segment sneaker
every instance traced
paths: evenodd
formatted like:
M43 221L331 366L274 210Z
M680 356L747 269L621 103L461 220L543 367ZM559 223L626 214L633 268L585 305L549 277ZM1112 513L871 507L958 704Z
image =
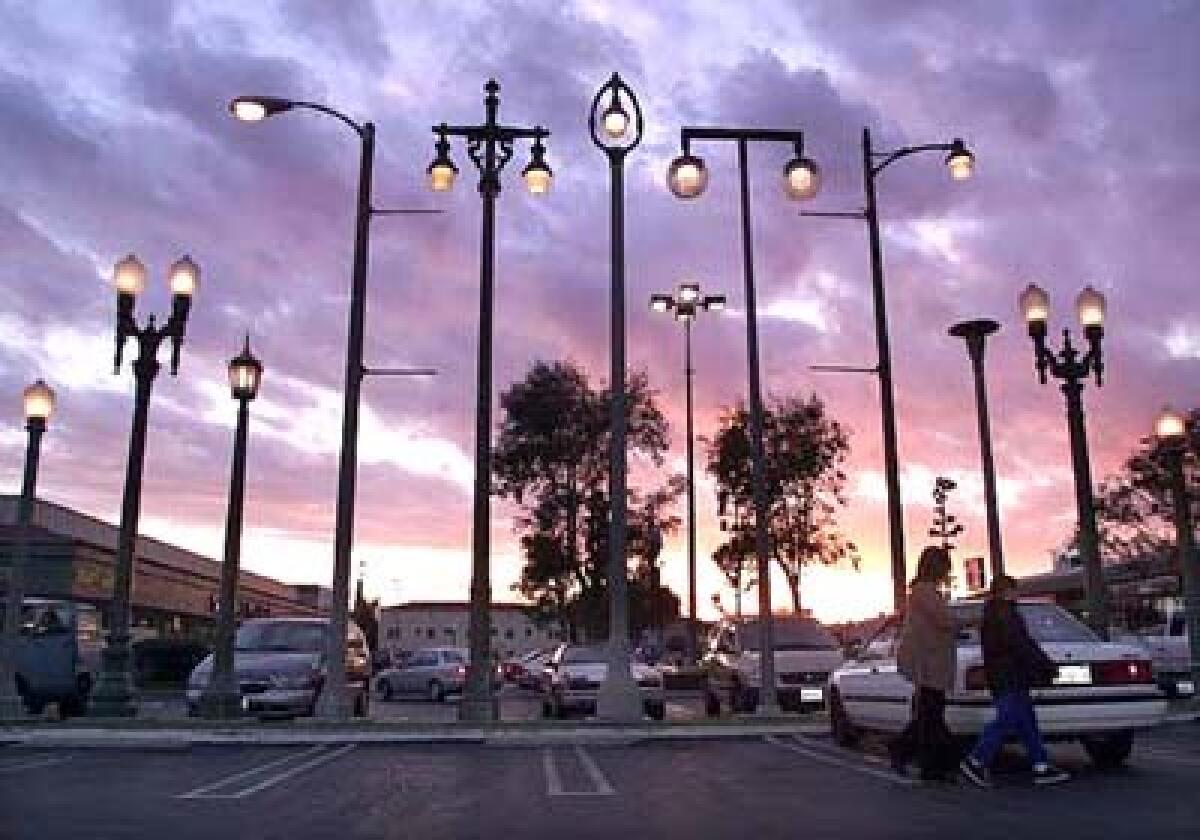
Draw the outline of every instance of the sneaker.
M960 773L972 783L981 788L988 788L992 787L992 783L989 769L970 756L968 756L961 761L959 767Z
M1051 765L1034 766L1033 775L1033 780L1035 785L1050 785L1062 783L1071 779L1070 775L1065 771Z

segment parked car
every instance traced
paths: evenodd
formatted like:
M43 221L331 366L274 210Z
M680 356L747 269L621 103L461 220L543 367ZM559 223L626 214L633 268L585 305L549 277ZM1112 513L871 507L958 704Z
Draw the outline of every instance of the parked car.
M1135 732L1161 724L1167 712L1166 699L1155 683L1147 652L1133 645L1103 642L1088 628L1055 604L1021 602L1018 606L1031 634L1059 667L1052 686L1032 691L1039 725L1047 740L1079 740L1096 765L1108 768L1122 763L1130 756ZM832 674L828 688L831 726L836 742L852 747L863 730L897 732L907 724L913 687L897 670L895 654L899 622L893 619L884 625L851 660ZM958 638L958 663L954 687L946 698L946 722L951 732L966 744L994 717L978 638L983 606L978 602L959 602L950 606L961 627Z
M790 711L820 710L825 704L824 689L830 674L845 661L839 643L824 627L808 616L777 616L772 621L776 693L780 707ZM724 620L713 629L700 664L705 678L704 689L706 714L717 717L725 707L734 712L751 712L757 707L761 688L761 623L756 619Z
M23 600L20 621L20 634L16 654L16 688L30 714L41 714L47 703L58 703L60 716L83 715L100 667L101 640L99 614L95 607L79 602L29 597Z
M234 668L242 698L244 713L260 717L291 717L313 714L327 676L326 653L330 631L330 621L323 618L279 618L246 619L238 628L235 639ZM351 692L354 715L361 717L367 716L369 703L370 655L364 634L354 622L347 624L346 675L347 691ZM190 674L186 692L189 714L199 714L201 694L211 680L214 658L209 654Z
M1165 623L1151 631L1140 634L1142 642L1151 656L1156 683L1171 698L1194 696L1197 690L1190 667L1191 660L1189 641L1184 611L1176 609L1170 612Z
M517 678L517 686L532 691L544 691L548 678L547 666L556 649L557 648L547 648L528 653L521 661L521 672Z
M385 669L376 677L376 688L384 700L394 700L404 696L422 696L433 702L441 702L451 695L460 695L464 690L469 652L466 648L452 647L418 649L399 667Z
M544 685L543 716L564 719L572 714L595 714L599 688L607 676L607 651L602 647L565 644L558 647L547 662L547 677ZM631 662L631 674L639 689L645 714L655 720L662 720L665 716L665 698L661 674L655 668Z

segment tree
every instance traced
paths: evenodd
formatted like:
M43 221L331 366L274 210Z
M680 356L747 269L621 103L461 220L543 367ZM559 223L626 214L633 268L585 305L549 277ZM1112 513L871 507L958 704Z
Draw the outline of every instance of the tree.
M1164 467L1158 440L1152 438L1143 440L1125 462L1118 473L1105 479L1100 486L1096 509L1103 555L1113 560L1129 560L1156 554L1169 554L1175 548L1176 536L1173 518L1174 512L1169 477ZM1200 512L1200 407L1189 412L1186 426L1188 431L1184 461L1184 469L1193 508L1191 521L1196 522Z
M824 403L815 394L806 398L794 396L770 400L763 413L769 545L770 556L785 574L796 612L801 611L801 575L804 565L832 565L848 560L856 570L860 562L857 548L837 531L836 511L846 504L844 463L849 452L848 436L843 427L826 413ZM719 431L706 445L707 470L717 481L720 498L738 510L747 511L743 527L734 528L718 563L730 578L739 558L754 556L754 539L751 447L748 411L740 402L723 414Z
M494 492L521 508L515 523L525 561L516 588L530 603L534 619L556 622L572 640L582 631L590 638L602 638L607 632L608 481L609 391L593 389L584 373L571 362L536 362L522 381L513 384L501 397L503 421L493 460ZM627 384L627 443L630 456L661 467L670 431L644 373L633 373ZM644 567L652 536L677 529L679 520L665 512L682 490L675 478L645 494L631 487L628 494L629 552ZM638 617L647 613L633 606L633 629L638 630ZM631 599L643 597L643 590L631 585Z

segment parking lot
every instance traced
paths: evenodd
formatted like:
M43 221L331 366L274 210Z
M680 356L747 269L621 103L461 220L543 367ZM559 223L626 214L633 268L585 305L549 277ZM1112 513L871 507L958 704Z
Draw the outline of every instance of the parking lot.
M1140 740L1129 768L1105 773L1091 768L1079 747L1055 746L1055 759L1076 775L1071 784L1047 789L1032 789L1018 755L1007 757L994 790L982 791L963 785L926 785L892 774L874 747L852 752L838 749L826 737L798 735L733 740L532 747L418 744L377 746L349 743L279 747L195 747L182 751L40 750L0 746L0 837L15 838L253 837L257 838L502 837L928 837L952 832L971 837L1172 837L1185 835L1200 817L1195 791L1200 780L1200 723L1167 726Z

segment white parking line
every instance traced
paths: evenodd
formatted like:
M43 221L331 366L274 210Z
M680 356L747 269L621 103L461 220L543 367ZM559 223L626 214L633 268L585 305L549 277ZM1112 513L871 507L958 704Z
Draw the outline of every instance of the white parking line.
M42 756L35 758L29 758L12 762L0 763L0 774L12 772L16 772L59 764L70 760L72 756Z
M575 745L574 750L581 767L589 778L593 786L592 790L565 790L552 750L546 747L542 752L543 766L547 782L547 794L552 797L569 796L612 796L615 791L591 756L581 746Z
M339 757L354 749L355 744L346 744L331 750L332 745L318 744L298 753L290 754L206 784L186 793L177 795L181 799L225 799L242 798L263 790L306 770ZM276 774L259 778L268 772L298 760L299 764L292 764Z
M798 735L791 738L769 735L764 737L768 743L799 754L820 762L904 786L913 786L917 784L915 781L891 772L864 765L858 761L847 760L822 750L803 745Z

